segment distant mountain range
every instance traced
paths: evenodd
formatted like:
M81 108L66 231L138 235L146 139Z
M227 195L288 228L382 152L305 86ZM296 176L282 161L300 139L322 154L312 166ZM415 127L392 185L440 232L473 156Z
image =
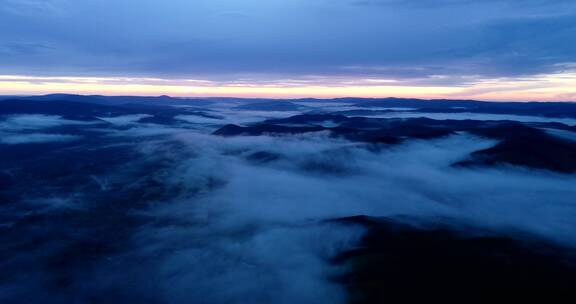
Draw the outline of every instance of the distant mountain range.
M128 105L132 104L145 105L172 105L195 106L200 107L224 102L229 103L239 103L240 109L249 110L268 110L285 111L302 109L306 104L311 105L326 103L353 104L357 107L365 108L367 110L384 107L389 108L413 108L417 111L424 112L461 113L509 114L514 115L533 115L551 117L576 117L576 102L498 102L471 100L423 99L401 98L353 98L315 99L311 98L297 99L262 99L240 98L186 98L163 96L152 97L130 96L75 95L69 94L49 94L51 95L16 97L12 96L0 97L0 99L8 100L61 101L68 101L109 105Z

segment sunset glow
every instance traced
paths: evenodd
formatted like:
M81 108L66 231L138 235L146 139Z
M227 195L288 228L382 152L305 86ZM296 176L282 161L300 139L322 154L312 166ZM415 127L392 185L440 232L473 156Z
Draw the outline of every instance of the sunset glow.
M576 95L576 73L560 73L556 74L514 79L508 78L478 80L468 84L453 86L420 86L393 80L371 79L326 80L324 85L318 80L310 85L300 81L283 81L262 83L206 81L208 80L109 77L38 77L15 75L0 75L0 95L32 95L56 93L122 95L167 95L183 97L223 97L302 98L307 97L324 98L347 97L383 97L444 98L524 101L531 100L566 101L573 100Z

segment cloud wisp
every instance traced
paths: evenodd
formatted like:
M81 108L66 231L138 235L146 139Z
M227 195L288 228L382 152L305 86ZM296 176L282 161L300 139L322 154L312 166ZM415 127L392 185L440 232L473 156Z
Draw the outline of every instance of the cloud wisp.
M0 118L0 143L8 145L33 144L57 142L65 142L76 141L83 137L76 135L62 134L42 133L45 131L54 128L64 126L83 126L94 125L96 122L89 122L66 119L60 116L52 115L28 114L23 114L19 115L11 115Z
M5 144L11 145L26 144L47 143L58 142L68 142L77 140L81 138L80 136L59 134L43 134L41 133L23 134L16 135L12 134L4 134L0 133L0 143Z

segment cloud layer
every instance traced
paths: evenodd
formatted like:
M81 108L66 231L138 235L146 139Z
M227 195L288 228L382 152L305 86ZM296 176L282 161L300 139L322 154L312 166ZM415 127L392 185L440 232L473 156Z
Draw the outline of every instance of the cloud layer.
M55 148L38 160L37 149L30 149L32 158L3 164L0 182L13 181L11 198L0 206L0 231L9 246L0 248L0 267L7 276L0 284L0 300L6 302L55 303L86 302L201 303L208 304L231 303L346 303L348 294L334 279L349 270L329 262L338 253L355 247L363 235L363 228L336 225L332 220L343 217L365 215L376 217L409 218L415 223L445 221L453 224L466 223L463 233L470 227L486 228L506 236L535 236L572 248L576 247L575 176L510 166L483 168L454 167L454 163L467 159L470 153L496 145L497 141L462 133L431 140L409 139L398 145L365 144L332 137L325 132L286 136L226 137L210 135L219 123L246 123L291 115L290 111L244 111L232 100L217 102L208 112L221 119L207 119L203 116L177 115L172 125L162 125L137 121L151 117L140 115L117 116L107 119L113 123L98 125L86 124L85 140L64 149ZM83 123L45 115L17 115L5 117L0 125L11 150L18 143L67 139L57 134L46 134L50 128ZM315 109L334 108L340 104L318 103ZM574 132L554 130L556 136L572 136ZM13 150L17 160L24 148Z
M328 278L344 271L328 264L326 260L337 252L354 246L363 231L334 226L321 221L358 214L389 217L406 216L425 221L432 218L450 218L473 225L513 233L517 231L532 233L569 246L576 245L573 233L576 228L570 219L574 217L576 210L571 198L575 193L572 189L573 177L509 168L475 170L451 168L452 163L465 158L471 151L492 146L494 141L463 135L432 141L415 141L379 152L371 151L367 147L325 137L321 134L281 138L265 137L219 138L190 133L174 137L194 152L195 157L180 161L164 181L193 191L194 198L182 197L170 205L162 204L148 210L147 214L168 225L151 226L139 233L136 239L138 253L153 258L157 273L155 278L167 292L164 300L171 303L185 303L199 299L203 303L244 303L248 297L257 302L290 303L316 303L328 299L332 303L344 303L347 297ZM159 145L147 145L146 152L156 156L166 150ZM260 161L249 156L264 152L279 157Z
M250 78L268 79L271 74L277 79L316 75L393 78L425 78L437 75L451 76L453 82L459 82L458 77L467 76L493 77L530 75L555 72L563 69L562 65L576 61L572 36L575 29L574 16L568 13L576 8L572 1L522 1L504 0L482 1L362 1L350 0L328 1L323 0L303 1L276 0L263 2L254 0L238 2L229 0L195 1L171 0L159 2L150 0L138 1L68 1L64 0L28 1L9 1L0 3L0 65L5 74L44 74L108 76L113 75L131 75L224 80Z

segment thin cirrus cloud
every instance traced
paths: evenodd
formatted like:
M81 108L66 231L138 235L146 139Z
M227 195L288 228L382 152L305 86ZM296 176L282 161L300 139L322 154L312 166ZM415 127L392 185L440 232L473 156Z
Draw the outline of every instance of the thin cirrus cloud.
M571 72L576 58L576 40L571 38L576 31L575 15L568 13L576 7L572 1L462 0L429 1L425 0L292 0L250 1L214 0L121 1L101 0L70 1L66 0L5 0L0 5L0 67L5 77L0 80L0 93L19 94L60 91L92 93L99 90L103 93L162 93L179 95L302 96L339 96L343 95L376 96L401 95L441 97L456 95L476 97L465 93L491 80L512 85L530 80L532 86L546 85L553 93L518 94L511 90L504 95L500 89L477 97L498 99L535 99L558 100L574 94L568 87L538 81L544 77L562 77ZM9 75L30 77L111 78L130 78L139 80L136 88L102 87L100 83L92 89L78 86L75 80L63 88L50 82L35 81L34 85L6 80ZM210 93L202 86L181 83L190 80L209 82ZM149 78L166 80L163 86L148 83ZM291 89L285 92L286 82Z

